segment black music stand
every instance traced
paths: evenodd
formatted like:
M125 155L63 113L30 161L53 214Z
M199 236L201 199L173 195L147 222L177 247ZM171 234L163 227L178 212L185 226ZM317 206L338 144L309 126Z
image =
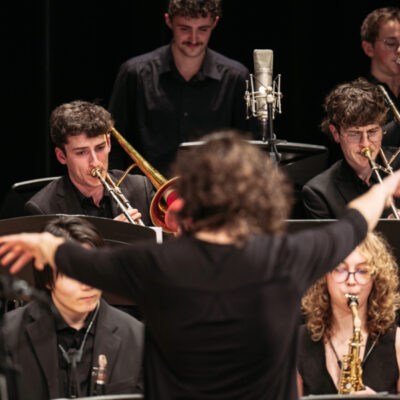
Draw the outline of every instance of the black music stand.
M144 399L143 395L141 394L124 394L120 395L105 395L99 396L81 397L75 399L77 400L129 400ZM60 398L56 399L53 400L69 400L71 399L63 398Z
M364 400L383 399L400 399L400 395L392 395L385 392L385 393L370 394L353 396L355 395L340 395L336 394L336 395L331 394L325 395L315 395L303 396L298 399L301 400L332 400L353 399L351 400L358 399Z
M76 215L86 220L95 226L99 231L108 246L124 245L128 245L138 241L147 240L155 241L159 243L162 242L162 233L161 228L152 228L140 226L105 218L96 217L81 215ZM33 216L12 218L4 220L0 220L0 235L12 234L24 232L41 232L47 223L60 215L41 215L39 216ZM130 306L134 305L131 301L116 295L104 291L103 296L111 305ZM29 265L16 274L19 278L25 280L29 285L34 286L33 264ZM4 268L0 268L0 274L9 274L8 269Z
M301 192L304 184L312 178L328 168L329 166L329 157L328 148L324 146L298 143L293 143L282 140L278 140L273 143L280 155L280 159L279 164L287 175L293 185L294 189L295 204L291 214L291 218L296 219L306 218L306 212L303 205ZM270 152L270 145L267 141L251 140L248 142L268 153ZM183 151L200 145L204 143L203 141L196 141L181 143L178 151Z
M388 243L392 250L398 265L400 265L400 221L393 219L380 219L375 229L382 234ZM335 219L327 219L325 220L320 219L316 220L288 220L288 232L295 232L300 230L312 228L316 228L328 223L332 223Z

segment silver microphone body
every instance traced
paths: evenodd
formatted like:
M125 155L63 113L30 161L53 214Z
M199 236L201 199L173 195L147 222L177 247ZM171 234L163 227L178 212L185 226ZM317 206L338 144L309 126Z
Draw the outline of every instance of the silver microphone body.
M257 119L266 120L268 117L268 112L267 108L268 102L274 102L273 91L273 51L269 49L255 49L253 52L254 72L254 76L256 108Z
M396 59L396 63L399 65L400 65L400 57Z

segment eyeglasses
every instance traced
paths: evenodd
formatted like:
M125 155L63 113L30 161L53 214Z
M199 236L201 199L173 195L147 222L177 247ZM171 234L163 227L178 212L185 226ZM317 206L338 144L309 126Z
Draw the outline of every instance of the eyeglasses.
M360 143L363 137L363 133L361 132L350 132L346 133L342 134L347 138L349 142L356 144ZM367 133L368 140L371 142L377 142L381 140L382 136L382 130L379 129L379 130L368 132Z
M331 275L333 279L336 283L342 283L346 282L349 278L350 275L353 275L356 282L361 285L364 285L370 282L372 275L371 270L366 268L362 269L357 269L356 271L352 272L349 271L345 268L344 268L339 267L334 269L331 273Z
M390 51L395 51L399 48L400 44L400 41L396 38L395 38L389 37L391 38L377 39L377 41L382 41L387 49Z

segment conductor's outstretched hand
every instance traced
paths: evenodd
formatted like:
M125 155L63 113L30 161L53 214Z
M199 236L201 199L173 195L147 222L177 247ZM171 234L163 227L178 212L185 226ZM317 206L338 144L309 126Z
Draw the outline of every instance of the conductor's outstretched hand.
M21 270L30 260L34 259L34 265L36 269L41 270L48 264L53 268L55 268L55 264L54 259L56 250L65 240L62 238L56 237L49 233L46 232L42 233L24 233L4 236L0 237L0 250L1 264L4 266L10 266L10 272L14 274Z

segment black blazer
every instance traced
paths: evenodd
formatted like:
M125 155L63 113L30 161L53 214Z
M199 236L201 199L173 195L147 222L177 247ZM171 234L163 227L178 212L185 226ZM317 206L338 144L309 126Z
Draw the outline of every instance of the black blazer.
M84 215L84 212L72 183L66 176L64 176L51 182L32 197L25 205L25 210L27 214L32 215L55 214L61 214ZM128 174L123 181L120 186L121 191L130 202L132 207L136 208L141 212L143 221L145 225L152 225L149 213L151 201L155 193L155 189L147 178L141 175L130 175ZM110 198L113 218L122 213L115 202ZM113 180L117 181L124 172L117 170L112 170L108 172Z
M58 364L57 343L54 320L49 306L33 301L27 305L5 314L4 319L4 340L7 350L14 364L19 368L20 372L17 376L18 400L46 400L60 397L57 368ZM135 392L142 365L144 328L141 323L126 313L112 307L101 299L95 334L93 356L93 360L97 360L99 354L105 354L107 358L106 381L105 394L129 394Z
M368 191L369 186L359 178L355 172L347 162L343 159L336 162L330 168L313 178L304 185L302 191L302 199L307 213L310 218L323 219L332 219L339 218L344 212L348 203L357 197ZM391 148L385 148L385 154L388 159L392 156L397 149ZM400 165L399 156L391 164L393 170L399 169ZM387 218L392 211L390 207L382 213L382 218ZM374 174L370 178L371 184L377 183L378 181ZM384 165L379 155L376 162L383 167ZM383 172L379 171L382 179L387 175ZM396 205L399 209L400 203L396 199Z

